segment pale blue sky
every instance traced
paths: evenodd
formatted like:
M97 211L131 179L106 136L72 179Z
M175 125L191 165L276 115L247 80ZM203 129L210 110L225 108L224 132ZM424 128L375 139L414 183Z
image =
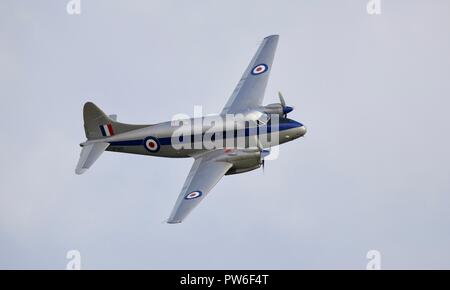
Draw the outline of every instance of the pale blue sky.
M70 17L66 12L66 1L31 1L5 0L0 2L0 131L3 135L0 156L0 268L65 268L67 251L75 248L81 252L82 268L209 269L256 269L365 268L367 251L374 249L381 251L383 268L450 268L450 138L446 135L450 130L450 1L382 0L382 15L370 17L366 12L366 0L326 1L140 1L82 0L82 14ZM309 130L305 138L285 144L277 161L266 162L266 169L224 178L182 225L168 225L163 223L170 213L193 161L105 153L86 175L76 176L74 170L79 154L78 144L83 141L82 104L92 100L108 113L117 113L120 121L134 123L153 123L168 120L176 113L193 114L193 105L203 105L205 113L220 112L263 37L275 33L281 35L264 103L275 102L277 90L282 90L288 103L296 108L289 116L306 124Z

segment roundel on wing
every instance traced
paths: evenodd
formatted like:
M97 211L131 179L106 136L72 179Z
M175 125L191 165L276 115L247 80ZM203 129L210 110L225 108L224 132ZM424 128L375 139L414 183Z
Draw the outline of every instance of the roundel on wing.
M147 137L144 141L144 145L145 149L146 149L151 152L155 152L159 151L160 147L160 145L157 139L158 138L152 137Z
M195 191L191 192L185 196L185 199L189 200L197 198L201 196L202 194L202 192L200 191Z
M259 75L267 71L268 70L268 66L265 64L260 64L256 65L252 70L251 73L254 75Z

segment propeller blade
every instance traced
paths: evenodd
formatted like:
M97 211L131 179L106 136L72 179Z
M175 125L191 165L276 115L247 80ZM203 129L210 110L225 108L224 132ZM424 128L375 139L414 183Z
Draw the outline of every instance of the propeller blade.
M284 109L286 106L286 105L285 101L281 92L278 92L279 100L280 98L280 103Z
M293 111L294 109L295 108L291 106L287 106L283 96L281 92L278 92L278 94L280 101L280 105L282 106L283 112L283 117L286 118L287 118L287 114Z

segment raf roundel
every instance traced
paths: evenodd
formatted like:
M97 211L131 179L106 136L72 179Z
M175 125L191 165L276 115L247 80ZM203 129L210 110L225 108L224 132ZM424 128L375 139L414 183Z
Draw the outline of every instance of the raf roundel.
M202 192L200 191L194 191L190 193L185 196L185 199L188 200L195 199L201 196L202 194Z
M268 70L268 66L265 64L260 64L256 65L252 70L251 73L254 75L259 75L267 71Z
M159 151L160 147L160 145L157 139L153 137L147 137L144 141L144 145L147 150L154 153L155 152Z

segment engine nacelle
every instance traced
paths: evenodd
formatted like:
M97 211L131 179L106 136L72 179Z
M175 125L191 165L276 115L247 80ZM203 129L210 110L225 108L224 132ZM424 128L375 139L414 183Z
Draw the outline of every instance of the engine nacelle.
M281 115L285 113L283 113L283 108L281 104L279 103L272 103L274 104L270 104L263 107L264 112L268 114L277 114Z
M250 171L257 169L261 167L261 165L260 163L251 167L238 167L234 166L231 168L229 170L225 175L229 175L238 174Z
M263 107L264 112L268 114L274 114L285 115L293 111L293 107L288 106L284 106L280 103L272 103L274 104L270 104Z
M227 175L237 174L241 173L246 172L260 168L262 164L262 159L261 152L258 150L249 149L244 151L242 150L230 151L227 156L222 158L217 161L223 161L228 162L233 164L233 165L226 174Z

